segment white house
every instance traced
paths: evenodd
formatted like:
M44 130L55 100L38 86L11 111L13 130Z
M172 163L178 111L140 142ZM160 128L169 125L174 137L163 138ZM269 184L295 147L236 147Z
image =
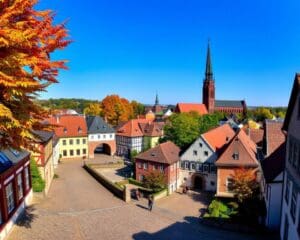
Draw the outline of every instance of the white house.
M290 98L286 115L283 126L283 130L287 133L286 150L285 168L284 175L284 187L282 204L281 221L281 227L280 231L281 239L286 240L295 240L300 239L300 168L300 74L296 74Z
M227 144L234 137L235 133L231 127L227 124L224 124L205 133L200 136L180 157L181 161L181 182L185 185L191 188L208 191L216 191L217 177L217 173L215 165L215 162L218 158Z
M265 155L265 159L261 162L261 166L263 171L263 191L266 208L265 225L269 228L275 230L279 230L280 225L280 221L282 198L283 174L284 169L285 153L285 137L281 129L283 124L282 122L266 120L264 127L264 141L263 148Z

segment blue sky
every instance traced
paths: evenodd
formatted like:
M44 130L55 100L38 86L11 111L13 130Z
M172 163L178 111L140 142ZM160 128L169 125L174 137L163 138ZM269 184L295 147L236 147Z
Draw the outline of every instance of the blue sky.
M178 102L202 102L202 84L204 76L207 42L209 37L211 44L213 70L216 83L216 99L246 99L248 105L269 105L276 106L287 105L295 72L300 71L300 20L299 15L300 1L227 0L222 1L212 0L208 1L196 0L93 0L78 1L40 0L37 9L51 9L55 11L57 23L68 19L67 27L74 42L64 50L56 53L54 58L68 59L69 70L61 72L59 78L60 83L50 86L47 93L42 93L41 98L75 97L100 100L107 95L115 93L130 100L134 99L144 103L154 103L156 91L162 104L174 104Z

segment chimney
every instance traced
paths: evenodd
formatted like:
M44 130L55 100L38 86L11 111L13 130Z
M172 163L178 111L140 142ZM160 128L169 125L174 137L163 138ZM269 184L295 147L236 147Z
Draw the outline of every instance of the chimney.
M60 116L58 115L56 115L56 123L59 124L60 120Z

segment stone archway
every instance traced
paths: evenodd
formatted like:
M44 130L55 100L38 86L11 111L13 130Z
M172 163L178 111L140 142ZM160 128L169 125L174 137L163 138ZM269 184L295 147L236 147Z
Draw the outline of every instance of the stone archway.
M89 142L89 158L93 159L95 156L95 154L104 154L109 155L111 156L115 154L116 150L116 145L115 141L92 141L94 142Z

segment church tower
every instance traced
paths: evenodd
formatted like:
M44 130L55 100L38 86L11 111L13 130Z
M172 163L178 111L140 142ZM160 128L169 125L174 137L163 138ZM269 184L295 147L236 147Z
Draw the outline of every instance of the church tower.
M206 107L209 113L213 113L214 112L215 104L215 86L213 76L211 59L210 50L210 46L208 42L207 55L206 63L205 78L203 83L202 96L202 103L205 104Z

